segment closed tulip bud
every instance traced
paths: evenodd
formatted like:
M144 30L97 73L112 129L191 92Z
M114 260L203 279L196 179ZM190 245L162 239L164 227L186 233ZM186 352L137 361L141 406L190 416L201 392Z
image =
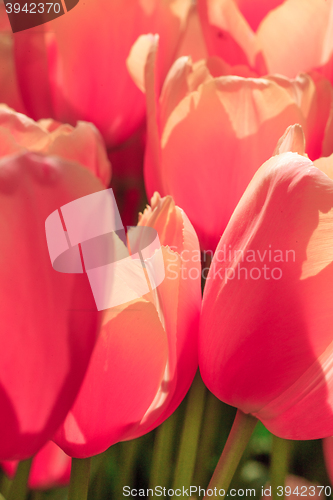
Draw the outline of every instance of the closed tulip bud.
M29 476L28 486L32 489L47 489L55 487L64 486L68 484L70 479L71 465L71 460L53 441L48 441L44 447L39 451L33 459ZM2 461L0 464L2 468L9 477L12 479L17 469L18 461Z
M0 340L2 359L0 370L0 404L2 409L0 420L0 458L21 460L32 456L50 439L65 417L73 403L81 384L99 331L101 319L96 307L86 274L63 273L53 270L46 239L45 222L50 214L76 199L104 190L104 185L93 173L100 174L103 180L110 179L109 165L98 132L88 124L79 124L76 129L48 121L38 124L6 107L0 107L0 114L0 195L1 253L0 270L1 293L0 308L2 334Z
M64 423L56 434L54 440L68 455L80 458L91 456L100 453L116 442L135 438L151 430L161 423L177 408L190 386L197 368L197 334L201 297L200 251L196 235L184 212L175 205L171 197L162 198L156 192L150 205L140 217L139 227L146 228L151 227L157 231L161 246L165 272L165 278L159 286L145 295L129 301L124 293L124 303L120 306L111 308L105 311L102 330L91 360L87 373L78 396ZM124 279L127 284L127 296L131 295L135 287L133 278L129 280Z
M217 58L192 64L190 58L182 57L175 62L166 79L160 97L157 93L154 73L156 65L158 38L148 35L139 39L132 49L128 62L132 74L138 85L146 89L148 117L145 168L145 181L148 195L157 190L164 195L171 194L178 205L183 207L196 230L203 248L214 250L242 194L260 165L271 157L277 142L288 126L298 123L303 126L307 143L307 152L312 160L332 152L333 130L331 124L332 89L330 83L321 77L314 77L304 74L293 80L280 76L268 76L260 79L250 77L248 68L236 68L237 72L246 76L229 75L230 67ZM139 59L143 62L144 69L140 72L134 63Z
M333 402L332 352L333 298L333 179L320 170L322 163L333 165L333 156L313 163L304 155L300 127L290 128L279 148L282 153L271 158L259 168L237 206L217 247L205 287L199 339L199 363L203 379L207 386L219 399L257 417L275 435L289 439L317 439L333 434L332 406ZM285 152L287 142L294 150L300 146L299 152Z

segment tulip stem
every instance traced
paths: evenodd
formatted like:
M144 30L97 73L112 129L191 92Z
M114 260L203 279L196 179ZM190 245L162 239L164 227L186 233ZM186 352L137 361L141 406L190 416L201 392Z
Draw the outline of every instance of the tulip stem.
M255 427L258 420L250 414L244 414L241 410L237 410L236 416L225 446L222 453L210 482L207 489L212 489L217 488L217 490L224 489L226 496L230 484ZM209 498L209 495L205 494L204 500Z
M83 459L72 458L72 462L71 475L69 489L68 500L87 500L90 475L91 458L87 458Z
M0 483L0 491L3 497L3 498L7 498L9 492L12 484L12 480L2 471L0 471L1 476ZM0 495L0 500L2 500L1 496Z
M173 489L190 488L191 482L195 466L198 445L205 400L206 389L198 370L189 392L183 428L177 460L173 485Z
M285 480L288 470L292 441L284 439L278 437L273 435L272 448L271 458L270 473L270 478L272 489L272 499L276 500L285 499L284 490L285 484ZM281 496L281 489L278 490L278 486L284 488Z
M206 399L206 405L204 413L203 422L199 444L200 453L198 454L194 476L196 485L201 486L207 483L211 474L211 470L210 466L215 447L216 440L218 433L221 433L221 418L223 414L224 406L219 399L215 397L209 390Z
M151 471L150 478L150 483L149 485L152 489L159 485L169 485L169 480L172 460L174 439L176 432L176 427L178 414L174 411L171 416L158 427L155 436Z
M14 478L7 497L6 496L7 500L25 500L28 490L28 481L32 460L32 458L29 459L20 461L17 468Z

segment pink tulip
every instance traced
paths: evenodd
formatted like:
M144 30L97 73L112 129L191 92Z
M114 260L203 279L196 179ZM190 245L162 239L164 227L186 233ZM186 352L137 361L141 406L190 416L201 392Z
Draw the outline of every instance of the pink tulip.
M45 221L50 214L69 202L104 189L103 185L93 173L100 174L104 180L109 178L108 163L96 128L86 124L79 124L76 129L49 122L37 123L3 106L0 110L1 159L0 164L0 206L2 235L0 247L1 315L2 332L0 343L2 358L0 369L0 403L1 407L0 430L0 459L25 459L35 454L52 436L64 419L76 396L84 377L100 324L100 319L86 274L57 273L52 267L45 234ZM84 153L83 166L78 162Z
M313 163L307 158L296 153L284 152L288 149L304 154L300 127L293 127L286 135L278 149L281 154L274 156L261 166L253 178L236 208L216 250L205 287L199 339L199 363L203 379L208 388L221 400L257 417L275 435L289 439L315 439L333 435L333 379L331 371L332 355L333 295L333 180L320 170L323 161L333 163L333 157Z
M16 65L22 94L29 114L35 119L51 117L74 125L78 119L93 122L100 131L109 146L115 146L130 136L144 120L145 110L144 98L132 82L127 72L125 61L131 46L140 34L153 31L161 34L162 55L160 71L162 79L172 63L185 22L190 5L190 0L111 0L83 0L65 15L42 26L15 34Z
M292 78L296 77L299 72L306 72L316 68L323 72L333 83L333 40L330 35L333 10L333 0L198 0L198 8L206 41L210 55L216 55L222 58L231 65L246 64L260 75L268 73L277 73Z
M300 123L304 128L308 146L306 151L312 159L333 152L333 130L331 124L332 87L328 81L318 76L302 75L293 80L278 76L269 76L261 79L249 78L249 69L239 67L233 69L246 76L224 76L232 69L217 57L193 64L189 58L184 57L177 60L172 67L165 81L160 98L157 93L155 73L158 38L148 35L138 39L131 52L128 64L134 79L141 88L146 88L148 119L145 167L145 179L148 196L156 189L164 195L171 194L178 205L183 207L196 230L203 248L214 250L233 211L249 182L260 165L272 155L277 141L289 124ZM141 72L135 62L139 59L143 62Z
M50 119L36 122L22 114L18 113L4 105L0 104L0 157L12 154L21 153L29 151L42 153L46 155L55 155L80 164L88 169L104 183L105 187L109 185L111 174L111 168L102 138L92 123L78 122L75 128L67 124L61 124Z
M166 276L158 288L143 297L107 310L104 318L102 331L93 354L87 373L78 396L64 423L55 436L55 441L68 455L81 458L100 453L116 442L135 438L151 430L161 423L177 408L190 386L197 368L197 328L201 301L200 282L200 253L197 237L184 212L175 205L171 197L162 198L156 192L150 205L140 217L139 226L148 226L156 229L161 243Z
M37 453L33 460L30 472L28 486L32 489L47 489L60 486L63 486L69 483L71 467L71 460L56 444L49 440L46 445ZM18 462L16 461L1 461L1 467L11 479L15 474Z

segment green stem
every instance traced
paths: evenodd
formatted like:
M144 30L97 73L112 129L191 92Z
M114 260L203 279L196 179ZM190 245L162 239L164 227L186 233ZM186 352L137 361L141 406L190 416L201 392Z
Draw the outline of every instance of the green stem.
M72 462L71 475L69 489L68 500L87 500L90 475L91 458L87 458L83 459L72 458Z
M31 468L32 458L30 459L24 460L19 463L17 468L16 473L9 491L7 498L7 500L25 500L28 490L28 481L30 469Z
M105 490L108 486L106 478L106 468L109 451L110 449L100 454L92 457L90 474L90 486L92 489L92 497L95 500L100 500L104 498L104 494Z
M288 470L292 441L283 439L273 435L272 448L271 458L270 473L270 477L272 489L272 500L279 500L285 498L284 491L285 484L285 480ZM283 486L283 494L281 497L281 491L276 488Z
M41 490L35 490L33 491L31 496L32 500L43 500L44 496L44 492Z
M192 480L195 464L204 405L205 395L206 390L198 371L189 392L179 451L176 466L173 489L189 488Z
M236 416L230 433L218 463L207 489L212 489L217 488L217 490L224 489L226 495L232 479L256 425L257 419L249 414L245 414L239 410L237 410ZM210 498L206 493L204 500Z
M7 498L9 492L12 484L12 481L1 469L0 474L0 491L3 497L3 498ZM0 500L2 500L2 499L0 495Z
M169 482L173 450L173 445L175 434L175 430L177 422L177 412L174 412L156 431L154 445L150 478L150 488L154 489L157 485L167 486Z
M223 403L210 392L208 391L206 402L202 429L199 444L200 453L198 455L195 470L195 483L197 486L201 486L207 483L211 474L211 462L214 455L214 451L218 433L221 428L221 418L223 410Z
M141 442L141 438L137 438L132 440L120 443L120 461L118 475L117 473L115 488L116 498L122 498L123 494L123 487L127 485L133 486L134 476L136 461L138 454L139 446Z

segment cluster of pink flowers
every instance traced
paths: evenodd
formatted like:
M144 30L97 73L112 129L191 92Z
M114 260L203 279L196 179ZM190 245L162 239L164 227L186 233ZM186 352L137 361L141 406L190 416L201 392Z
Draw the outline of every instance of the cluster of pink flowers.
M0 5L0 215L1 350L0 377L0 458L5 469L12 475L15 461L36 455L29 485L43 488L68 481L71 457L91 457L120 441L136 438L157 427L173 413L188 392L198 367L206 387L221 400L258 418L274 435L294 440L325 438L333 435L333 222L333 0L197 0L197 5L189 0L81 0L71 11L45 24L12 34L4 5ZM132 220L135 209L141 208L138 225L155 228L160 239L166 279L142 298L124 300L123 306L97 311L86 274L58 273L52 268L45 236L45 220L53 211L74 200L105 189L112 185L124 219ZM213 256L202 296L199 252L211 252ZM143 180L151 205L141 207Z

